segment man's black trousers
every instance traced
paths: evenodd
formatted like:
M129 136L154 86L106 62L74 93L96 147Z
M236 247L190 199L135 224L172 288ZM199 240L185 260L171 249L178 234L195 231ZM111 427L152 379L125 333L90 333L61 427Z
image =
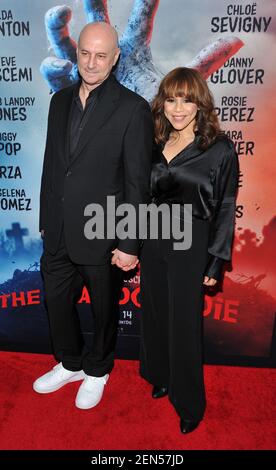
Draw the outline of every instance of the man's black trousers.
M118 304L121 290L122 274L118 268L110 264L96 265L78 265L71 260L67 251L64 233L62 233L60 244L57 253L53 255L44 249L41 261L41 269L44 281L45 299L49 320L51 337L54 353L58 361L61 361L64 367L69 370L75 371L83 369L87 375L99 377L111 372L114 364L114 353L117 335L118 315ZM76 305L81 296L84 284L87 288L91 301L91 313L94 319L94 333L91 347L84 346L84 341Z

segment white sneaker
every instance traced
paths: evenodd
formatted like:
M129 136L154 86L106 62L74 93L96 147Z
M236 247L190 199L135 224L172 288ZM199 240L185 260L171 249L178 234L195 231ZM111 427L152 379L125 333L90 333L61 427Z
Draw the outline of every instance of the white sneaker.
M50 371L38 378L33 384L33 389L38 393L50 393L55 391L59 389L69 382L74 382L79 380L83 380L86 374L81 370L76 372L74 371L70 371L64 368L60 362Z
M75 402L76 407L82 409L89 409L95 407L101 400L103 394L104 388L109 378L109 374L103 375L105 376L99 377L89 376L85 374L85 378L78 391Z

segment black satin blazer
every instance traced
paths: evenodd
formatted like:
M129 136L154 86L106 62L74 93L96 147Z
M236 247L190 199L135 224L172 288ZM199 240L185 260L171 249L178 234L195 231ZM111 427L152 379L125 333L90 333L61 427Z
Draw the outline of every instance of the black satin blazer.
M151 176L151 189L152 201L159 205L164 202L168 203L191 204L194 217L210 221L210 234L208 251L211 256L205 274L216 279L220 279L224 261L231 261L231 252L235 221L235 204L239 173L238 158L233 143L225 136L221 136L206 150L201 150L198 145L200 137L196 136L194 141L178 154L168 163L162 152L162 147L156 148Z

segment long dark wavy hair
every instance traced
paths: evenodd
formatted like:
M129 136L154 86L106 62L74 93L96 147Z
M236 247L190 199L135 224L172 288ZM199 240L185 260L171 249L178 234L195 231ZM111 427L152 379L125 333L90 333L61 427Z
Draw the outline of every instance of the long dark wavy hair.
M164 113L164 103L167 98L176 97L184 97L189 101L196 104L199 108L196 117L195 129L200 138L198 144L201 149L206 149L214 142L219 135L222 135L218 118L214 108L214 100L206 82L197 70L185 67L179 67L168 73L163 79L160 84L158 92L152 103L152 108L155 130L155 139L157 144L165 145L171 133L174 129Z

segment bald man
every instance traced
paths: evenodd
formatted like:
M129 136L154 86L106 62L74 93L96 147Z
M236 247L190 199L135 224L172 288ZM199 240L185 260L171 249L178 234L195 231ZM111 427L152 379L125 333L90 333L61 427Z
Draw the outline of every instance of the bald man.
M80 77L79 82L54 94L51 100L48 119L48 128L41 185L40 208L40 229L44 244L41 266L44 283L46 305L49 319L50 331L54 354L59 363L51 370L36 380L32 386L37 393L52 393L70 382L82 381L75 402L77 408L88 409L97 405L100 401L114 363L114 352L116 341L118 317L118 302L121 289L122 272L134 268L138 261L139 239L122 239L105 237L100 238L86 237L84 229L88 217L84 215L86 206L96 202L103 208L105 221L109 215L107 211L107 196L115 196L115 207L122 203L130 203L137 209L139 204L149 202L149 181L153 138L152 121L149 105L143 98L119 84L112 73L120 53L116 31L107 23L91 23L84 28L80 34L77 51L78 68ZM94 322L94 332L91 344L84 344L76 303L80 298L83 286L87 287L91 301L91 312Z

